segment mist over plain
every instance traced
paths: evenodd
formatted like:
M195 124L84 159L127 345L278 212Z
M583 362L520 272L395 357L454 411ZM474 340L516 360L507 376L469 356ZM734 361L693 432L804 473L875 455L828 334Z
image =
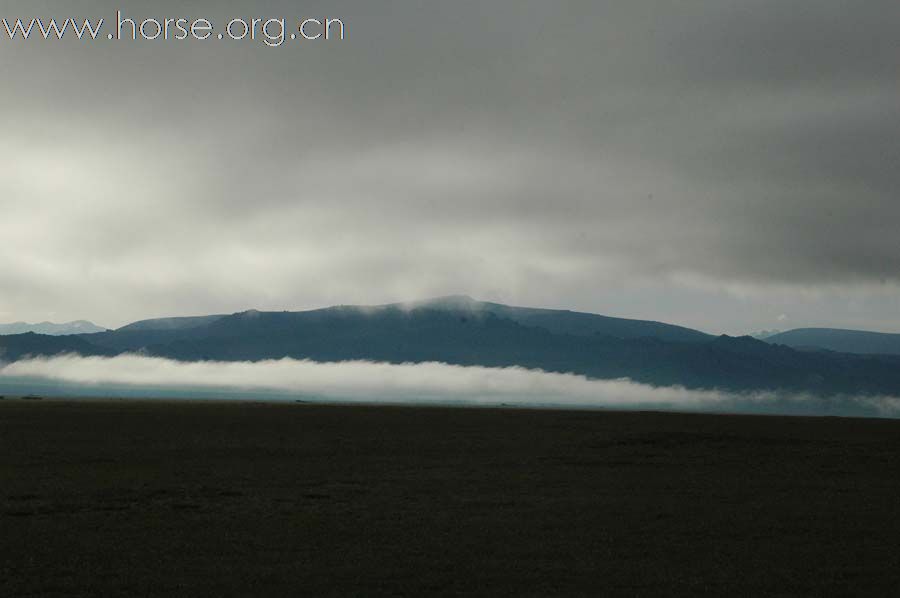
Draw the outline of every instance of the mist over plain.
M819 398L811 395L781 392L725 392L713 390L690 390L680 387L656 387L627 380L597 380L578 375L552 373L515 367L505 368L467 367L440 363L396 364L361 361L323 363L306 360L285 359L254 362L183 362L137 355L124 355L110 358L69 356L23 360L0 367L0 391L11 393L27 387L29 394L44 391L50 396L223 398L430 405L505 406L516 407L769 413L788 414L864 415L900 418L900 398L873 396Z

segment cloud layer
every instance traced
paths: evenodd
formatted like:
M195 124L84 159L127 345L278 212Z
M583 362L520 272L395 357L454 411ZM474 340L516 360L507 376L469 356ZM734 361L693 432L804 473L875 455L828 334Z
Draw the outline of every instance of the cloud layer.
M655 409L688 411L838 414L900 416L900 399L886 397L819 400L811 396L774 393L734 393L688 390L678 387L654 387L625 380L593 380L580 376L514 368L464 367L440 363L394 364L368 362L323 363L288 359L258 362L180 362L131 354L112 358L69 356L15 362L0 368L0 389L82 396L112 396L297 399L328 401L427 405L438 404L605 409Z
M786 327L775 320L786 313L792 326L827 324L897 331L900 249L897 157L900 153L900 5L890 0L849 3L844 0L721 0L608 2L515 0L436 2L285 2L197 3L117 1L69 3L15 0L4 5L4 16L114 16L118 7L134 18L337 15L349 23L347 42L276 48L241 43L3 44L0 161L0 319L92 318L110 327L143 317L311 307L336 303L376 303L463 292L480 298L668 320L715 332Z

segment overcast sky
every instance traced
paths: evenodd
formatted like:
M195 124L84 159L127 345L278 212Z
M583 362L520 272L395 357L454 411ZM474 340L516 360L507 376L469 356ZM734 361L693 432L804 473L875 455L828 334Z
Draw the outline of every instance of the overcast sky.
M89 319L108 327L147 317L232 312L247 309L303 309L339 303L379 303L458 293L489 300L669 321L713 332L742 333L765 329L824 325L900 332L900 6L896 0L732 0L578 1L519 0L255 2L48 2L4 1L0 17L114 18L117 7L133 18L207 17L220 24L233 17L337 17L346 23L348 40L289 43L275 49L250 41L64 42L0 42L0 321Z

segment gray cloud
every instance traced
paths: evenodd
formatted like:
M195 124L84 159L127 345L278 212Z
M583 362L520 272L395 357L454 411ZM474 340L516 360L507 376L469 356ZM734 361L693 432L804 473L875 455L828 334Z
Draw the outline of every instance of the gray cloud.
M716 332L778 327L777 317L788 313L793 325L831 325L896 330L900 265L897 157L900 153L899 10L895 2L690 0L683 2L327 2L248 2L227 3L83 3L9 2L0 16L113 16L119 6L131 16L339 16L348 22L349 41L274 49L234 42L108 44L1 43L0 143L0 311L27 320L91 318L110 326L149 316L390 301L462 291L482 298L669 320Z

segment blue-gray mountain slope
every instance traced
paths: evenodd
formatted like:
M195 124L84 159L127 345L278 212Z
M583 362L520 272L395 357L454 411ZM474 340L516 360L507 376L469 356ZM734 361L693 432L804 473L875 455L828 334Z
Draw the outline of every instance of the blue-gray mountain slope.
M859 354L887 354L900 355L900 334L883 333L853 330L822 328L807 328L792 330L774 335L765 339L768 343L785 345L799 349L816 349Z

